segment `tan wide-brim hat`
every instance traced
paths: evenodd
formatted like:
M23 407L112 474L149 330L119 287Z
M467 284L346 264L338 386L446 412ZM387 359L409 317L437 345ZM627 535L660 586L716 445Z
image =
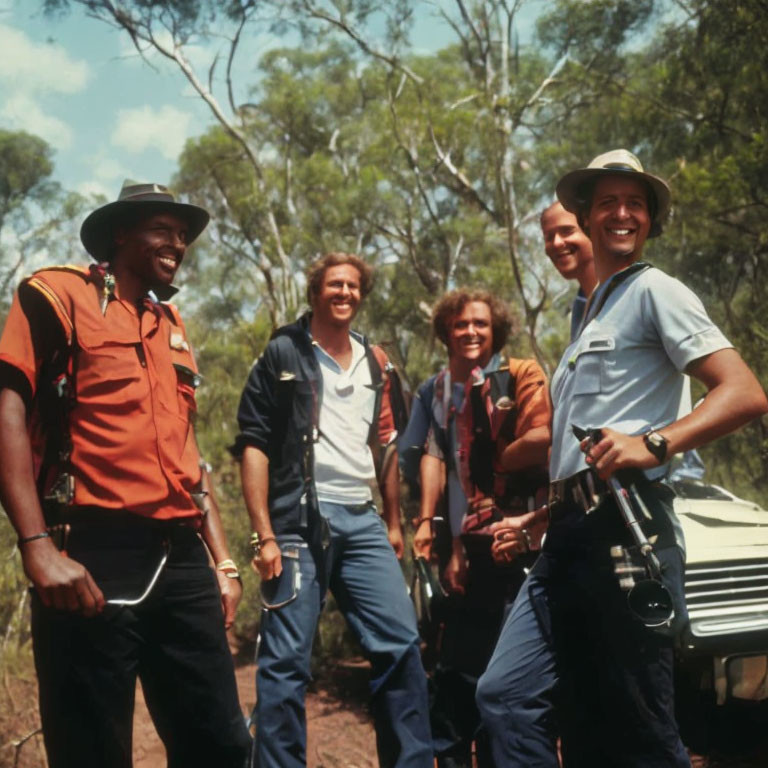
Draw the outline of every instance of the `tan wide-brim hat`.
M123 184L117 201L104 205L88 215L81 226L80 237L87 252L98 261L108 260L113 244L112 240L114 224L128 211L139 211L148 215L158 212L169 212L185 220L188 226L187 244L191 244L206 227L210 219L209 213L204 209L195 205L177 202L168 188L160 184L142 183L126 180Z
M612 175L624 175L640 178L649 184L656 197L656 211L651 226L648 237L655 237L661 234L663 224L669 212L670 206L670 190L667 182L659 177L645 172L638 158L626 149L616 149L597 156L585 168L572 171L564 175L557 184L556 193L559 200L565 209L578 215L579 209L584 207L586 184L597 177Z

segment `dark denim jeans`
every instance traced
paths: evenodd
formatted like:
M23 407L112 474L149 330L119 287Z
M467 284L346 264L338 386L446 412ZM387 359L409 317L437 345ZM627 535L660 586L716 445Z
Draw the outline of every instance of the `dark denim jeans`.
M576 506L561 508L549 528L545 549L519 593L487 669L478 686L478 703L498 765L557 768L554 746L557 731L552 710L555 689L564 767L679 768L689 764L673 715L673 641L647 628L631 613L613 572L609 551L611 544L628 542L613 502L609 501L589 518ZM683 561L681 552L674 546L656 550L663 567L664 581L675 598L678 622L686 614L682 597ZM662 491L644 498L654 513L672 501Z
M373 505L346 506L321 502L320 511L327 522L330 541L321 573L307 545L297 536L279 536L284 565L279 584L263 584L262 595L277 606L262 612L258 655L256 721L256 764L260 768L295 768L306 765L305 691L310 678L311 648L326 589L322 581L326 580L341 610L372 664L371 692L380 768L432 768L432 753L425 674L421 664L415 615L397 559L387 539L385 528Z
M250 740L239 705L232 660L225 636L219 590L203 545L193 530L179 525L165 529L133 520L123 526L116 515L116 525L106 525L101 532L90 524L81 536L74 524L68 554L88 565L108 597L140 595L163 553L161 537L171 541L168 561L148 598L140 606L108 606L99 617L85 618L45 608L33 592L32 627L44 737L50 768L81 768L85 766L131 767L135 681L139 675L148 707L167 752L170 768L218 767L242 768L247 758Z
M504 624L493 654L477 686L477 703L496 764L505 768L558 768L556 745L557 734L553 699L556 682L555 661L552 643L551 624L546 595L546 581L540 575L547 567L540 555L522 586Z

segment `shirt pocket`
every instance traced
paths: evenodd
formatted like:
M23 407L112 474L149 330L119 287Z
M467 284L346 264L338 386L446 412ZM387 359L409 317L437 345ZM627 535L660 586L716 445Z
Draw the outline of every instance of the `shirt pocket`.
M615 337L605 334L585 337L575 356L569 362L569 367L573 372L574 378L573 395L591 395L598 394L604 391L604 370L615 347Z
M280 441L286 441L292 444L299 440L301 435L312 430L314 424L317 405L317 397L315 388L312 382L299 373L282 371L276 383L276 419L273 430L280 436Z
M78 349L76 382L78 399L88 403L116 402L119 398L123 408L127 402L136 405L144 400L149 394L148 378L142 364L141 343L136 331L118 327L111 332L82 323L77 332L77 343Z
M193 368L181 362L173 362L173 368L175 369L177 378L177 393L179 412L182 418L193 419L197 411L196 398L196 391L202 382L202 378Z

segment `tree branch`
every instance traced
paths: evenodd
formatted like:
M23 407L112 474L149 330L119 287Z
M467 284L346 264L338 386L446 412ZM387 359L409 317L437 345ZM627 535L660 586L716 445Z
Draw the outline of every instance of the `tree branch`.
M425 81L396 56L392 56L376 49L366 41L362 33L347 21L342 13L337 18L307 0L302 0L302 5L310 17L323 21L341 30L357 44L360 49L374 58L387 64L393 69L403 73L417 85L422 85Z

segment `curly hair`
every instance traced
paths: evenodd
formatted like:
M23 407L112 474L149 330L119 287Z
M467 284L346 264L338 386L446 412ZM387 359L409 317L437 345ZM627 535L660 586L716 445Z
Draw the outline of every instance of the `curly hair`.
M372 290L374 279L374 268L355 254L342 252L330 252L311 263L306 273L307 283L307 301L311 307L314 297L320 293L327 268L348 264L354 267L360 273L360 295L363 300Z
M516 319L508 305L489 291L482 289L462 288L448 292L442 296L434 306L432 312L432 325L435 334L445 346L449 347L450 324L453 318L461 312L467 304L474 302L481 302L487 304L491 311L492 325L492 349L494 354L500 351L504 346L511 332L517 329Z

